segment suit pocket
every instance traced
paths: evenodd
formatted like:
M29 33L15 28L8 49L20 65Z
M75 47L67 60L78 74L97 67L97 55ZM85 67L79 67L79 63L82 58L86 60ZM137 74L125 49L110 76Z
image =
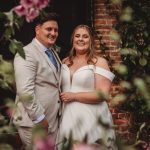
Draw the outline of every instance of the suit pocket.
M32 127L34 125L32 121L29 117L23 106L21 102L18 102L17 105L17 107L14 113L13 118L13 123L18 126Z

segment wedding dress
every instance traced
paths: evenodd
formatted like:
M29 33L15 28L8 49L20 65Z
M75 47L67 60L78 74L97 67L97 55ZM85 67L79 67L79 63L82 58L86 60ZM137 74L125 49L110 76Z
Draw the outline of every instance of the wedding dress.
M113 129L111 128L106 128L102 126L102 125L98 123L98 119L100 119L102 123L106 124L112 127L113 125L112 117L107 104L105 101L95 104L88 104L75 101L74 102L66 103L64 107L64 110L62 120L60 127L59 140L64 138L68 139L71 132L72 134L73 140L78 141L82 141L87 135L87 139L88 143L94 143L99 140L101 139L108 147L113 147L113 143L115 139L115 133ZM62 88L63 92L90 92L94 91L94 74L98 74L103 76L107 78L112 81L115 75L111 72L102 68L92 65L87 65L80 68L72 74L72 80L71 78L70 71L67 65L63 63L62 68Z

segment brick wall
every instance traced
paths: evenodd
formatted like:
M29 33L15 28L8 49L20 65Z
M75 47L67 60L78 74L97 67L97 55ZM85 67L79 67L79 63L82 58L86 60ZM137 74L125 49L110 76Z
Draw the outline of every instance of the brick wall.
M119 43L110 38L110 33L116 24L117 22L116 15L118 15L121 9L121 7L116 5L116 6L113 5L109 3L106 3L106 0L94 0L94 27L98 38L95 39L96 47L96 49L101 51L102 52L101 48L100 43L106 45L107 49L106 47L105 53L111 61L112 63L111 62L112 69L115 64L116 63L120 63L121 61L121 59L119 51ZM121 136L124 141L125 139L128 143L132 139L133 135L130 130L133 122L133 117L131 113L122 111L123 110L118 109L118 107L112 107L110 103L110 110L111 110L114 121L114 124L117 125L116 132L119 135L117 136ZM120 89L121 89L119 85L114 83L113 82L111 93L112 97L119 93Z

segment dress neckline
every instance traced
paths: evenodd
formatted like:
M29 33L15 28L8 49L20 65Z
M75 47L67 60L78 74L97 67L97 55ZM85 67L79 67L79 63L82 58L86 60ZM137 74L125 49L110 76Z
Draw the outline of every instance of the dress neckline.
M76 73L85 69L91 69L96 73L98 72L96 70L98 69L99 70L98 73L99 71L103 73L100 75L102 75L107 78L111 80L111 82L115 75L111 72L111 71L98 66L90 65L85 65L79 68L73 73L71 73L70 68L65 64L63 64L62 67L68 71L70 75L70 81L72 84L73 77L75 73L76 75Z
M89 66L94 66L92 65L85 65L77 69L76 69L72 74L70 69L66 64L62 64L63 67L64 65L65 69L67 69L70 75L70 85L72 85L73 78L74 74L81 70L83 70L83 69L88 67L89 69Z
M85 65L79 68L75 71L74 72L73 74L77 72L86 68L90 69L89 68L91 69L98 68L99 68L109 72L112 73L111 71L98 66L90 65ZM70 71L69 67L65 64L63 64L61 65L66 67L64 68L66 68Z

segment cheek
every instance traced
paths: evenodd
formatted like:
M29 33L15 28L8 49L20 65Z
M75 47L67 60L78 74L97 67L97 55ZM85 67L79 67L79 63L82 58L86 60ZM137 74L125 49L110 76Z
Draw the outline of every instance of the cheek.
M90 43L90 41L88 40L85 42L87 47L89 47Z
M74 38L73 42L74 46L78 41L78 39Z
M73 42L73 47L75 47L76 43L75 39Z
M56 33L56 39L58 37L58 33Z

